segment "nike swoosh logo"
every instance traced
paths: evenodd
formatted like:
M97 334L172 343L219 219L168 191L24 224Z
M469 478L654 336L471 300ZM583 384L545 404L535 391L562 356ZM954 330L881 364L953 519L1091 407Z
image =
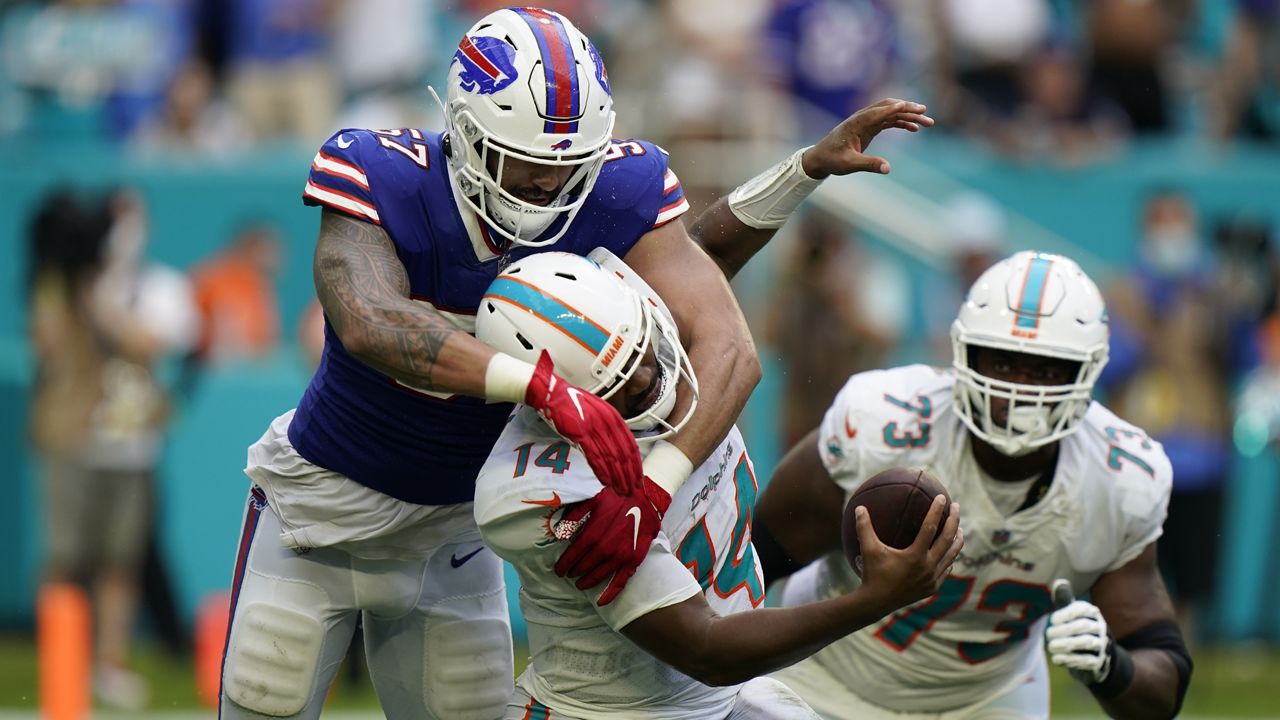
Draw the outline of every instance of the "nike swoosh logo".
M577 411L581 419L585 420L585 414L579 401L578 397L581 392L577 387L569 387L567 392Z
M545 500L530 500L526 499L521 501L522 503L539 506L543 506L553 508L557 508L561 506L562 502L557 492L553 491L552 498Z
M638 507L632 507L625 515L633 517L633 551L637 545L640 520L640 511Z
M844 421L846 434L849 439L853 439L857 434L857 429L851 426L847 416Z
M453 568L459 568L483 550L485 548L481 547L459 558L456 554L451 555L450 563Z
M351 146L354 142L354 140L347 140L344 135L340 134L337 139L336 143L340 149L346 149Z

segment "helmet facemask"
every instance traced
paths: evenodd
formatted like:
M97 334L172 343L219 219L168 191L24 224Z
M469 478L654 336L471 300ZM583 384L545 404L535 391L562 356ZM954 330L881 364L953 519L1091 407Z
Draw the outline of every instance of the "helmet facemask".
M951 329L953 353L955 412L974 435L1008 456L1020 456L1064 438L1077 429L1092 401L1092 390L1109 357L1108 318L1101 295L1093 281L1069 258L1024 250L991 266L972 286ZM995 351L1023 357L1034 357L1075 363L1071 381L1061 384L1037 384L999 379L977 371L977 353ZM1007 414L999 423L992 412L1000 400L1007 404ZM1041 379L1058 382L1064 375L1055 372ZM1037 373L1035 368L1023 368L1015 377L1025 379L1021 372Z
M640 442L650 442L667 437L677 432L691 417L698 401L697 381L673 323L647 303L640 302L645 325L640 335L640 341L631 347L629 354L619 366L619 371L593 393L607 400L624 388L643 364L650 351L656 364L655 373L656 392L653 402L633 413L623 412L626 423L633 431L644 434L636 439ZM677 389L682 381L693 395L691 404L679 419L673 421L668 418L676 405ZM599 357L592 369L594 375L601 364Z
M605 66L589 40L563 15L538 8L516 7L493 11L475 24L462 38L449 69L444 108L446 131L450 142L449 175L460 204L476 212L494 234L513 244L537 247L549 245L563 235L590 193L610 148L615 116ZM565 182L559 184L545 204L519 198L508 176L514 161L569 171Z
M452 113L446 112L453 151L451 180L464 203L486 220L491 230L511 243L532 247L542 247L552 244L562 236L582 206L599 176L610 144L609 134L597 145L587 148L573 148L574 152L547 153L501 141L481 128L466 106L459 104ZM503 181L512 160L553 168L571 168L571 172L545 206L521 199L503 187ZM539 237L557 221L561 221L559 230L544 237ZM612 116L608 127L611 135Z
M973 353L984 348L953 339L956 377L956 411L964 423L975 435L1007 456L1017 457L1059 440L1073 432L1083 418L1092 400L1092 388L1104 363L1080 361L1073 382L1059 385L1041 385L1000 380L979 373L974 366ZM996 421L993 405L998 400L1008 402L1004 423Z

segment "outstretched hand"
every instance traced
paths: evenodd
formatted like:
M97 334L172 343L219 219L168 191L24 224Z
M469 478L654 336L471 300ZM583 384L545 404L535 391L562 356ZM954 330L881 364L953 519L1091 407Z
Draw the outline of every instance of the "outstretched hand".
M805 152L801 159L803 171L812 179L822 179L832 175L845 175L858 172L890 173L890 163L883 158L865 154L873 139L882 131L893 128L916 132L921 128L934 126L934 119L924 114L926 106L922 104L888 97L859 110L839 124L814 146Z

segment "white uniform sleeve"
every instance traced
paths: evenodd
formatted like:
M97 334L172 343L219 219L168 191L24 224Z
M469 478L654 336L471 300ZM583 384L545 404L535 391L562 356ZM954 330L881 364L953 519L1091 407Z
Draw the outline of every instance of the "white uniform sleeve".
M942 404L950 395L950 377L930 366L914 365L894 369L869 371L853 375L838 394L825 415L819 429L818 450L824 466L831 478L849 495L869 476L887 467L923 464L936 445L934 424L946 411Z
M597 608L600 615L614 630L618 630L638 618L658 609L679 603L701 593L702 589L686 567L675 557L664 534L660 533L650 547L647 556L625 588L613 602L606 606ZM584 593L593 604L603 590L602 586Z
M622 593L603 609L595 604L605 585L583 591L576 588L574 579L557 576L553 567L569 543L556 538L555 526L570 506L596 495L601 488L578 449L570 452L566 471L557 474L546 468L526 463L523 474L517 474L510 449L531 441L559 441L558 436L531 435L527 417L514 418L499 440L478 478L474 511L484 541L493 551L516 568L525 593L542 605L554 605L562 614L580 617L596 613L615 630L653 610L680 602L702 591L685 566L675 558L665 535L660 533L649 548L648 555ZM543 429L533 424L535 432Z
M1162 445L1148 437L1143 430L1125 421L1095 401L1090 407L1078 432L1063 441L1064 453L1060 459L1060 467L1066 466L1065 473L1075 473L1080 504L1089 529L1070 550L1077 567L1097 573L1107 573L1128 564L1161 536L1172 486L1172 468Z
M601 607L595 603L607 584L583 591L576 588L574 579L555 575L554 565L567 546L567 542L548 539L545 528L552 526L559 513L547 513L532 507L481 522L480 528L484 542L501 557L517 569L525 592L542 600L553 600L570 604L587 613L592 607L610 627L616 630L654 610L681 602L701 592L701 588L688 570L673 554L666 536L662 533L651 543L647 556L622 592L608 605Z
M1117 557L1106 569L1106 573L1123 567L1159 538L1166 518L1172 485L1172 472L1171 465L1160 443L1149 439L1150 449L1134 450L1152 469L1150 476L1140 467L1129 467L1122 473L1117 486L1122 528Z
M837 394L832 404L827 410L819 427L818 448L822 462L829 475L840 484L842 479L857 478L862 464L862 456L869 427L873 421L865 410L868 376L873 373L862 373L851 377Z

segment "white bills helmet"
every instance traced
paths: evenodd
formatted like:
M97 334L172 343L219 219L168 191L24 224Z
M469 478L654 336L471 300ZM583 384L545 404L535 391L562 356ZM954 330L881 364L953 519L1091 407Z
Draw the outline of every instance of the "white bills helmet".
M564 16L531 6L497 10L481 19L464 35L450 63L444 112L449 142L449 173L455 193L484 220L490 229L508 241L527 246L547 246L563 235L596 181L611 143L614 119L608 77L599 55L588 39ZM504 171L512 159L572 171L559 191L545 206L526 201L502 188ZM558 229L541 236L558 220Z
M998 262L981 275L970 290L951 329L956 379L954 387L956 411L969 430L1007 456L1019 456L1064 437L1075 430L1091 402L1092 389L1108 359L1108 318L1100 290L1075 262L1063 256L1024 251ZM1073 383L1062 385L1038 385L1001 381L980 374L973 369L970 350L974 347L985 347L1079 362L1081 367ZM1009 401L1007 422L997 425L990 410L994 397Z
M543 252L519 260L500 273L485 293L476 318L476 337L494 348L534 364L544 349L551 355L557 373L569 382L606 399L624 387L639 367L651 347L657 362L657 394L653 403L625 421L633 431L643 433L636 439L642 443L673 435L691 416L696 405L697 382L673 321L615 274L606 271L589 258L567 253ZM668 420L675 404L677 387L682 380L693 391L694 402L679 420Z

